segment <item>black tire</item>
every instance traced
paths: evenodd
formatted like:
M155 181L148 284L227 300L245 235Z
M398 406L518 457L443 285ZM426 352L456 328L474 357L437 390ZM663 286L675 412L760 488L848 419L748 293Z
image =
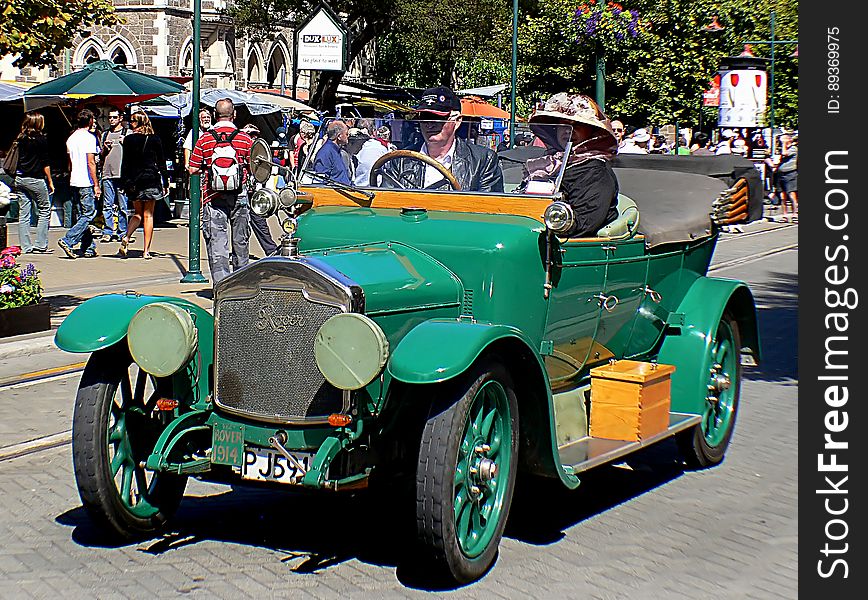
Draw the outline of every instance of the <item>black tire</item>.
M486 573L495 560L512 501L518 458L519 425L517 400L511 377L503 366L494 361L486 361L455 382L444 384L433 390L436 396L422 434L416 478L416 511L417 533L430 574L439 582L448 581L463 584L476 580ZM492 458L509 464L505 471L497 470L492 478L476 487L483 490L479 496L473 496L469 484L456 482L459 477L470 478L469 462L488 459L482 452L459 451L461 443L474 435L475 425L471 421L471 411L480 401L484 408L487 396L493 394L500 398L494 403L504 408L495 410L494 425L489 425L489 435L504 431L508 422L509 440L497 436L497 451L489 447ZM464 499L460 506L473 512L475 503L480 506L478 523L482 521L478 552L466 552L456 532L457 517L463 515L458 505L458 494L463 494ZM497 511L494 519L482 516L491 501L489 516ZM501 449L506 449L508 454L501 455ZM465 525L472 519L468 516Z
M723 460L733 433L739 406L742 371L740 359L741 338L737 322L727 310L722 317L712 344L712 350L706 358L706 366L710 383L715 375L714 366L716 361L713 349L721 344L721 340L729 338L729 344L734 352L734 360L729 368L725 368L720 374L726 375L730 381L730 388L719 394L709 391L710 396L719 396L717 403L707 401L706 412L701 423L678 434L676 439L682 456L689 467L697 469L707 468L719 464ZM729 412L721 430L717 435L717 439L710 443L708 434L712 419L716 419L722 407ZM726 402L720 401L726 393Z
M146 374L139 371L131 382L129 370L138 371L125 346L120 344L91 355L82 377L74 408L72 449L75 478L83 505L100 530L111 539L126 541L153 536L175 512L183 496L187 477L147 471L139 464L148 457L165 424L146 403L157 398L157 390L171 381L158 379L152 398L145 398ZM119 465L120 482L112 471L112 458L124 458ZM110 442L109 429L112 419L115 440ZM127 489L129 498L126 502L122 496L121 488ZM118 416L122 413L124 428L118 427Z

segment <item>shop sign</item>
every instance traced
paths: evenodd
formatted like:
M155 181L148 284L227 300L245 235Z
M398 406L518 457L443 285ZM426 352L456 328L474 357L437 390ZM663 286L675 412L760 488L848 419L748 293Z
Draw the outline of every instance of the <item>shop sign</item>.
M297 68L301 70L322 70L345 71L347 66L347 33L337 17L330 11L323 7L302 27L297 32Z

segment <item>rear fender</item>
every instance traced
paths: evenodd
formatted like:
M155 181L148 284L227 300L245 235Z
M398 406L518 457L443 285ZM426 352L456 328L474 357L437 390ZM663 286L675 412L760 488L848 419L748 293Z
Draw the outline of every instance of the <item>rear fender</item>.
M520 463L523 470L533 473L557 478L569 489L577 488L579 481L576 476L564 472L560 464L557 449L552 395L539 353L521 331L513 327L450 319L432 319L422 323L409 332L395 348L387 367L391 377L405 384L418 385L436 384L450 380L462 374L483 356L496 355L513 376L520 412Z
M740 281L705 277L700 277L691 286L677 310L683 317L684 321L679 333L666 333L658 357L659 363L676 365L676 370L671 377L671 411L702 415L705 408L709 373L706 363L713 336L725 311L729 311L738 324L742 348L749 350L758 365L761 358L761 352L755 305L752 294L747 285Z

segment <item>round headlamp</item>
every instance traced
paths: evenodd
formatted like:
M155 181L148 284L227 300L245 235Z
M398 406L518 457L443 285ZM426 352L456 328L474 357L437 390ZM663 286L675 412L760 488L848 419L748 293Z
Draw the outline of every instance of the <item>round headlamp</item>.
M328 382L341 390L352 390L359 389L367 385L382 372L388 358L389 348L388 340L380 327L369 317L356 313L339 313L326 320L320 328L314 340L314 358L320 371Z
M191 315L184 309L174 304L165 302L156 302L144 306L135 313L128 326L127 341L133 360L146 372L158 377L167 377L177 372L189 362L198 347L198 334Z
M278 204L278 196L275 191L267 188L261 188L254 193L250 200L250 209L258 215L265 217L270 216L276 212Z
M294 187L287 187L280 190L278 194L278 201L281 208L288 209L296 203L298 196Z
M546 227L554 233L559 234L566 233L573 227L575 220L572 206L564 202L556 201L548 205L544 212L543 216Z

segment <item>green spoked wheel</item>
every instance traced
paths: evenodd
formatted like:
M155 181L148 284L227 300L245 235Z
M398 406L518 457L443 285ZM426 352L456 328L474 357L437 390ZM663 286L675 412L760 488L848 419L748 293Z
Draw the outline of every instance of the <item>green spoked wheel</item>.
M511 378L503 367L495 363L486 363L458 382L441 389L451 396L434 405L423 433L417 472L416 506L418 534L441 574L459 583L471 582L484 574L494 561L512 500L517 462L518 436L518 409Z
M172 391L169 380L157 380L137 368L124 346L116 346L93 354L87 364L77 395L73 418L73 461L76 480L81 499L90 516L109 536L122 539L134 539L154 534L176 510L183 496L187 477L149 471L144 468L144 463L166 424L165 418L155 408L157 399Z
M706 404L701 423L695 427L682 433L679 437L679 446L689 466L701 468L716 465L722 461L732 436L738 409L741 382L740 339L738 324L729 313L725 313L718 325L715 336L711 341L706 360L707 386Z

